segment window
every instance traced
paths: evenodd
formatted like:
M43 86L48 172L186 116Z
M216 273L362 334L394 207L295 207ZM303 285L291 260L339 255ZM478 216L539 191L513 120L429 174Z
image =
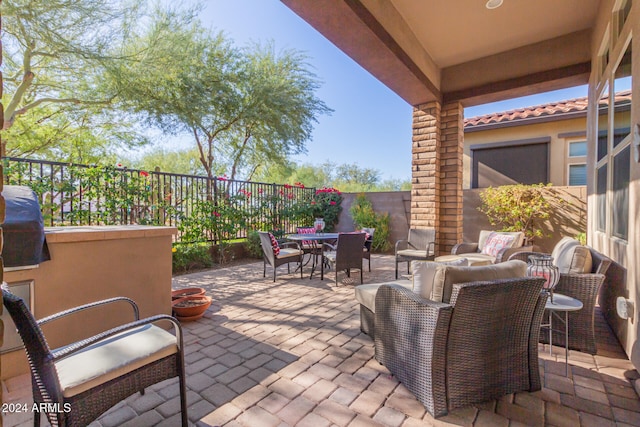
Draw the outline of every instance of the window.
M569 157L583 157L587 155L587 142L585 141L578 141L574 142L570 142L569 145Z
M573 164L569 166L569 186L578 186L587 184L587 173L586 164Z
M607 205L606 201L607 185L607 165L605 164L597 170L596 183L597 205L597 228L599 231L606 232L606 219Z
M613 235L622 239L627 240L628 236L629 196L630 166L630 145L627 144L625 148L621 150L619 154L614 157L613 164L613 200L612 233Z

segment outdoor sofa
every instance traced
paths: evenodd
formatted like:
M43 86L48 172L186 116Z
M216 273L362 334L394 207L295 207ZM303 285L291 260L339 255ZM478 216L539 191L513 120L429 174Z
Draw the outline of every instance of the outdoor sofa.
M376 359L382 364L410 390L433 416L438 417L455 408L490 400L519 391L535 391L541 388L538 363L538 343L546 296L541 290L545 279L525 277L526 263L515 260L495 265L476 267L455 266L413 261L414 280L380 284L373 292L373 285L367 285L369 294L374 293L374 307L367 307L371 299L363 299L362 287L356 287L356 294L361 307L362 330L374 338ZM420 292L429 293L430 298L425 298ZM427 271L419 271L428 264Z

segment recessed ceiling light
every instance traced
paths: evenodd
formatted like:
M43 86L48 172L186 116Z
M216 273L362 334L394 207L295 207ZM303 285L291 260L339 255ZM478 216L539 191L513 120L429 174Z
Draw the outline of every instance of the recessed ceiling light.
M490 9L495 9L499 7L503 4L503 0L488 0L486 4L486 8L492 10Z

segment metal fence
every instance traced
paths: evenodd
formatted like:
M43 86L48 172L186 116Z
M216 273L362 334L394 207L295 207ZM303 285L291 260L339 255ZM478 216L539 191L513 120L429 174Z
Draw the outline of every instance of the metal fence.
M249 230L257 229L293 232L298 225L309 225L312 221L309 206L315 194L315 188L305 188L301 185L284 185L228 179L224 177L209 178L200 176L138 170L119 167L95 166L19 158L3 158L5 185L25 185L31 187L39 197L46 226L95 225L114 225L137 224L178 226L180 241L208 240L215 241L246 237Z

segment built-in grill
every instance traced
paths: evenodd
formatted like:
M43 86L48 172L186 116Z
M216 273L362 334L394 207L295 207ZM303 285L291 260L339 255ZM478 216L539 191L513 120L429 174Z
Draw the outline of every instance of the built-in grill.
M6 203L5 220L2 225L4 241L2 252L2 256L4 263L6 284L10 291L23 299L29 308L33 310L35 280L28 270L34 271L40 263L49 259L49 252L45 242L44 224L37 195L28 187L6 185L1 191ZM11 351L21 347L22 342L17 333L13 323L5 309L1 318L5 325L4 338L0 353ZM15 271L19 271L19 279L12 281L8 276Z
M5 220L2 226L4 239L2 256L5 268L9 269L26 268L34 268L41 262L49 259L49 254L46 245L44 230L44 224L37 196L29 187L5 185L2 191L6 204L6 213Z

